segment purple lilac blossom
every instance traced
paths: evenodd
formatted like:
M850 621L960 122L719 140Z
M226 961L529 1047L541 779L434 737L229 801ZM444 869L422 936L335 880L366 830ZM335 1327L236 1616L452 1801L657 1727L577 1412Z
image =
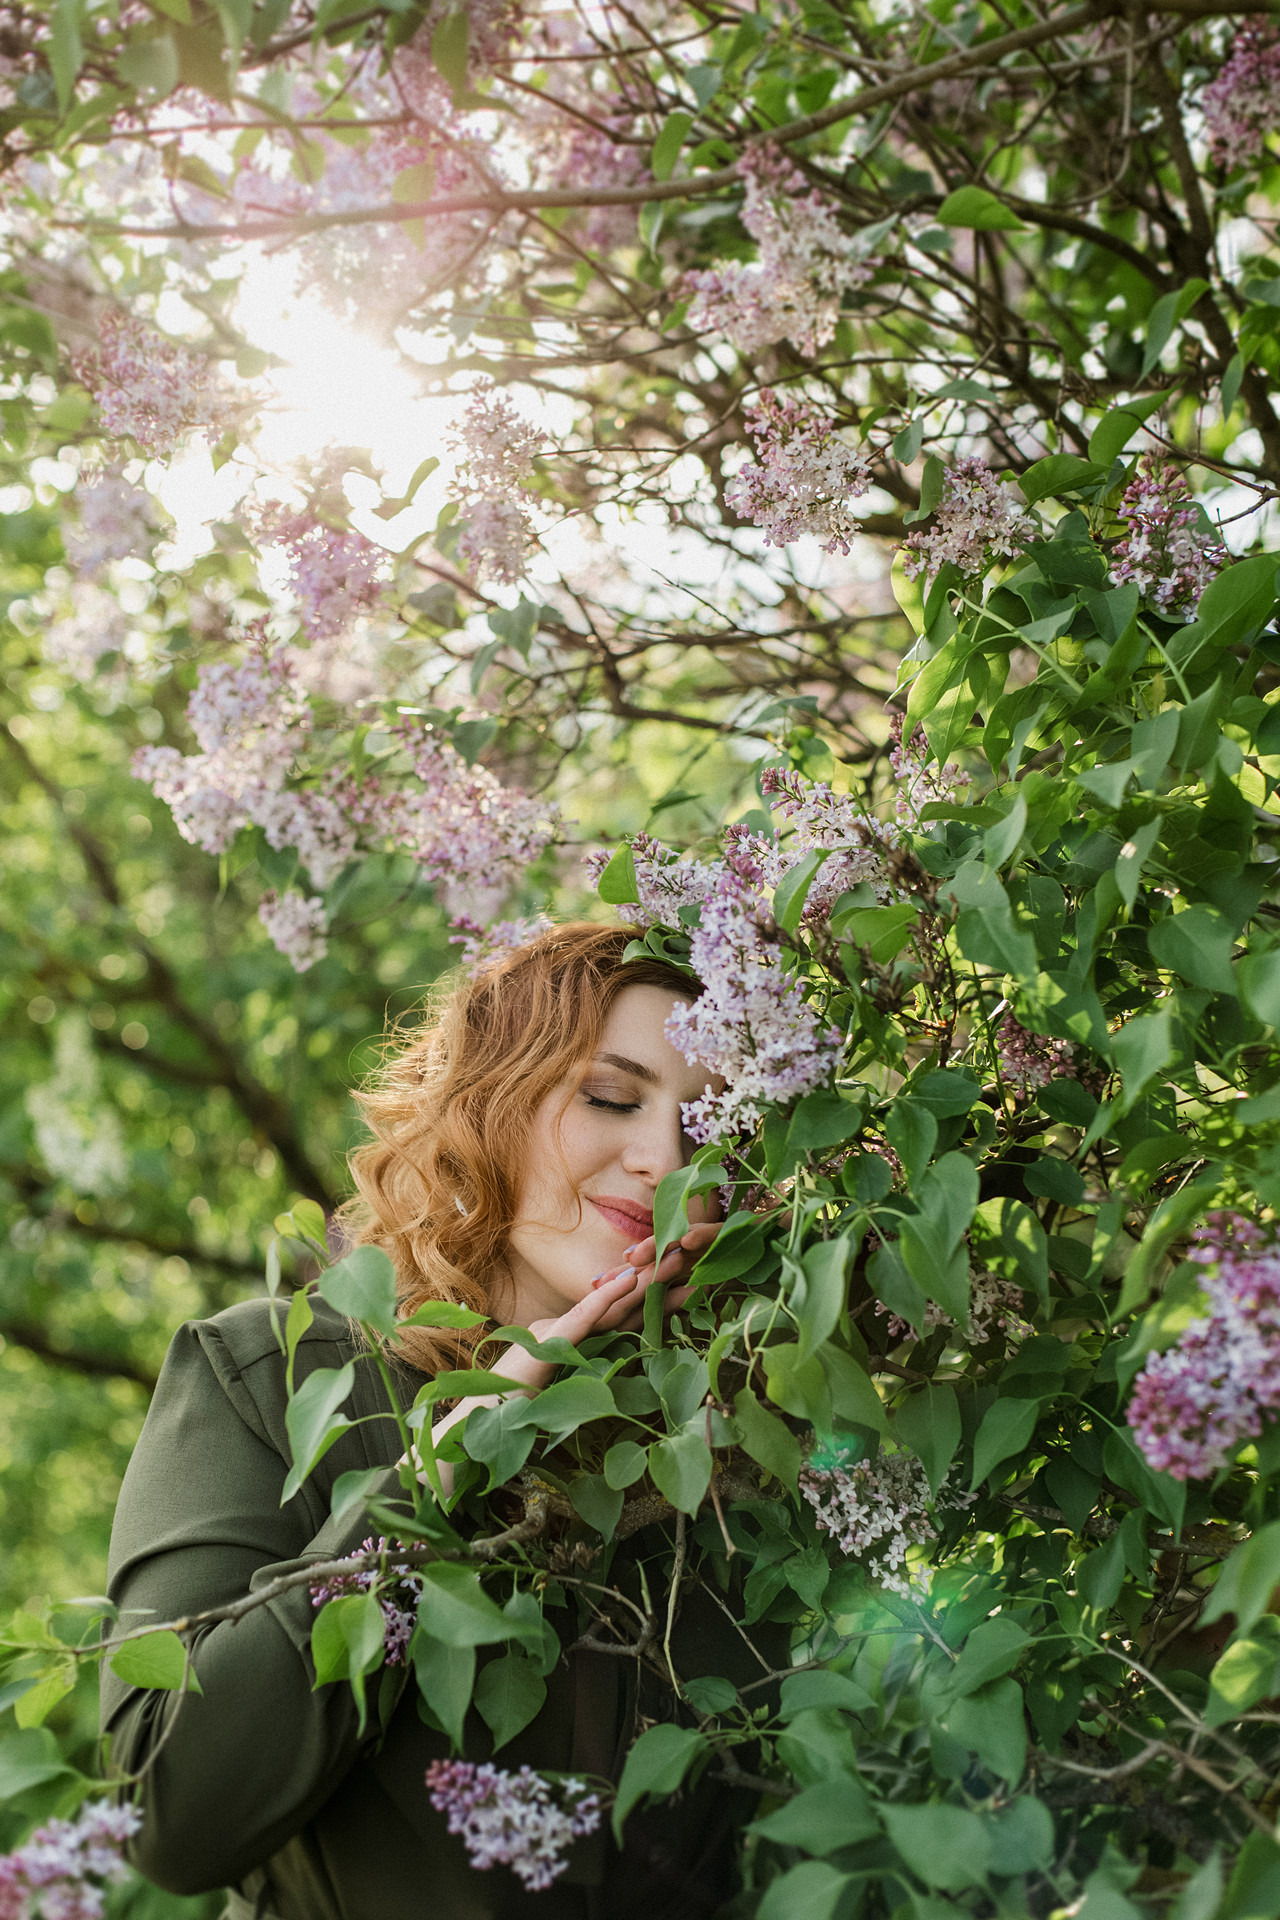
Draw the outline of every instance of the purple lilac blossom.
M1181 612L1190 619L1192 606L1227 561L1227 548L1206 535L1202 514L1194 504L1183 475L1158 455L1143 455L1137 476L1124 495L1118 511L1128 530L1112 555L1112 576L1121 583L1133 581L1164 613Z
M546 913L535 916L495 922L486 927L464 914L455 916L450 925L455 929L449 936L450 944L462 946L462 964L471 972L483 972L509 953L532 942L551 929L554 923Z
M588 1790L584 1781L568 1777L554 1782L523 1765L516 1773L489 1765L458 1760L433 1762L425 1774L433 1808L447 1816L449 1833L460 1836L474 1868L484 1871L496 1865L509 1866L529 1891L545 1890L565 1871L571 1842L598 1829L602 1813L599 1795Z
M1149 1355L1135 1382L1127 1419L1150 1466L1182 1480L1208 1478L1224 1466L1238 1442L1258 1437L1265 1419L1280 1410L1280 1246L1253 1223L1233 1214L1211 1215L1189 1259L1208 1268L1204 1283L1209 1313L1189 1323L1172 1349Z
M370 1590L380 1579L390 1575L396 1579L395 1593L383 1592L377 1595L384 1622L384 1648L387 1665L394 1666L403 1663L416 1623L416 1610L423 1583L421 1577L406 1564L392 1562L384 1568L367 1567L354 1570L349 1574L332 1574L323 1582L313 1582L310 1587L313 1607L318 1609L331 1600ZM389 1553L392 1544L384 1537L375 1540L369 1536L362 1544L356 1554Z
M1245 21L1233 34L1230 56L1200 96L1211 157L1228 169L1257 160L1264 155L1266 136L1276 130L1280 97L1280 39L1273 21L1263 15Z
M73 1820L52 1819L34 1831L25 1843L0 1859L0 1920L102 1920L106 1888L123 1882L130 1872L122 1857L123 1844L141 1828L141 1816L135 1807L98 1802L83 1806Z
M1073 1046L1067 1040L1047 1038L1031 1033L1010 1014L1005 1017L996 1033L997 1058L1002 1081L1014 1092L1027 1096L1046 1086L1056 1078L1077 1078Z
M872 480L869 461L838 437L831 415L803 397L764 389L745 415L748 432L755 444L757 460L739 470L726 490L726 504L765 531L765 544L780 547L807 534L819 540L824 551L847 554L860 525L847 503L867 492Z
M132 439L148 454L165 454L196 427L214 430L227 414L228 400L208 359L170 340L136 316L112 308L100 322L97 343L73 360L74 374L96 399L103 431L115 439Z
M459 522L458 553L464 564L478 576L513 585L523 577L526 557L533 540L533 527L521 499L528 497L527 483L543 436L517 413L508 397L488 382L478 387L464 416L457 446L463 456L452 492L464 510Z
M282 549L288 560L291 584L303 626L312 640L327 640L350 626L358 615L370 613L378 606L387 554L363 535L351 528L332 527L317 519L311 509L277 506L258 515L254 531L262 541Z
M935 574L943 564L950 563L967 575L977 574L994 558L1015 556L1035 537L1036 526L1011 483L999 481L986 463L976 456L962 456L944 473L941 497L930 528L912 533L904 543L903 572L911 579L922 573Z
M895 713L891 722L891 745L889 760L896 782L895 812L900 820L918 824L924 805L940 803L950 798L958 789L971 784L971 776L952 761L941 767L928 764L929 747L923 729L917 724L913 733L904 738L904 715Z

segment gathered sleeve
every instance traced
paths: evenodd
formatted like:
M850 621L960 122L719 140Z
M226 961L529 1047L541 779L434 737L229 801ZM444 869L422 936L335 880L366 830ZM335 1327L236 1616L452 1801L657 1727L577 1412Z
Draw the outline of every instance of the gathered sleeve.
M144 1773L137 1800L144 1822L130 1852L138 1870L162 1887L185 1896L238 1883L305 1825L343 1779L360 1749L354 1702L345 1681L315 1689L309 1637L315 1612L307 1584L300 1584L237 1620L209 1623L191 1641L201 1694L179 1694L127 1685L104 1667L102 1717L116 1774ZM327 1515L327 1487L310 1482L282 1508L279 1501L289 1465L283 1437L283 1361L264 1350L252 1370L233 1360L213 1321L185 1326L174 1339L123 1486L112 1535L108 1589L125 1629L222 1606L294 1569L355 1552L371 1528L361 1506L336 1525ZM373 1422L340 1441L326 1484L342 1466L385 1465L377 1495L396 1498L392 1424ZM251 1390L250 1377L278 1372L276 1395ZM334 1349L321 1342L310 1363L330 1363Z

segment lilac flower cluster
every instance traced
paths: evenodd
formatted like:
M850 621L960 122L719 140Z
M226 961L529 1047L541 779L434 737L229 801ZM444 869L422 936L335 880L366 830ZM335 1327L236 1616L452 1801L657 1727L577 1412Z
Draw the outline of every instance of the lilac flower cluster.
M147 491L126 481L118 469L112 468L83 477L75 496L79 514L78 522L64 525L63 540L68 562L80 581L92 579L113 561L135 555L149 556L155 537L155 502Z
M512 585L522 577L533 536L532 524L520 498L542 443L541 435L517 413L508 397L488 383L477 389L463 419L459 446L464 456L452 491L464 507L457 547L464 564L479 576Z
M208 359L173 342L135 316L112 308L100 322L97 344L77 357L72 370L97 401L103 432L117 439L132 439L148 454L168 453L188 432L198 428L215 430L227 413L227 400Z
M1024 1296L1021 1289L986 1270L971 1269L969 1323L965 1344L972 1348L984 1345L999 1331L1010 1344L1018 1344L1035 1330L1024 1314ZM955 1329L955 1320L935 1301L927 1301L923 1318L922 1337L942 1327ZM885 1319L888 1338L895 1342L915 1335L909 1324L878 1301L875 1306L876 1314Z
M455 916L451 923L455 931L449 935L450 944L462 946L461 963L472 973L483 972L510 952L532 942L552 927L554 921L545 913L536 916L495 922L485 927L466 914Z
M106 1889L127 1879L129 1870L122 1857L123 1844L141 1828L141 1816L135 1807L97 1802L83 1807L73 1820L53 1819L37 1829L23 1845L0 1859L0 1920L102 1920Z
M944 476L941 496L930 530L913 532L904 543L903 570L910 579L924 572L934 574L948 562L968 576L979 572L995 557L1010 557L1022 551L1035 536L1036 526L1011 483L999 481L986 463L976 456L960 456Z
M735 474L725 494L729 507L765 530L765 544L781 547L807 534L819 540L824 551L846 553L860 526L847 503L867 492L871 482L870 462L838 437L828 414L802 397L763 390L746 414L747 428L756 445L757 461Z
M1007 1014L995 1035L1000 1076L1005 1085L1015 1092L1027 1096L1046 1086L1055 1078L1077 1078L1073 1046L1062 1038L1048 1038L1034 1034L1021 1025L1012 1014Z
M800 1491L813 1509L819 1530L833 1536L841 1553L864 1562L869 1576L887 1590L909 1596L914 1585L904 1570L910 1549L924 1545L938 1537L929 1517L930 1497L928 1480L921 1462L912 1454L883 1454L851 1466L806 1464L799 1476Z
M387 1664L393 1666L403 1662L416 1625L416 1611L423 1584L422 1577L406 1564L393 1562L383 1568L359 1568L348 1574L331 1574L324 1582L311 1582L310 1587L313 1608L318 1609L331 1600L369 1590L389 1574L397 1581L394 1592L380 1592L378 1598L384 1621L384 1647ZM360 1555L373 1553L388 1554L392 1545L384 1536L376 1540L369 1536L356 1551Z
M263 894L258 909L258 917L278 951L290 961L297 973L304 973L328 952L326 934L328 922L323 900L317 897L308 897L291 888L280 895L273 889Z
M484 1871L496 1865L509 1866L529 1891L545 1890L565 1871L572 1842L597 1830L602 1816L601 1799L580 1780L568 1777L553 1782L523 1765L516 1773L487 1764L457 1761L433 1761L425 1776L433 1808L447 1816L449 1833L460 1836L474 1868Z
M1276 100L1280 89L1280 40L1274 22L1264 16L1245 21L1233 34L1231 54L1200 98L1212 158L1229 169L1262 157L1267 136L1277 128Z
M556 831L556 807L502 784L486 767L468 764L447 739L427 727L406 722L399 730L421 790L415 793L400 791L385 796L385 817L392 838L421 866L427 879L482 892L504 893L544 850Z
M1235 1445L1260 1434L1265 1418L1280 1412L1280 1246L1257 1225L1233 1214L1211 1215L1190 1258L1208 1268L1204 1284L1210 1312L1190 1323L1170 1350L1150 1354L1136 1380L1127 1416L1138 1443L1152 1467L1181 1480L1207 1478L1225 1466Z
M817 872L806 897L804 924L815 925L827 918L840 895L862 883L870 883L882 898L888 898L889 886L883 854L896 835L868 813L852 795L835 793L828 783L810 780L794 771L767 767L760 776L760 792L783 817L792 836L785 845L753 839L745 843L749 849L771 849L771 862L761 864L761 878L773 888L795 864L812 852L826 849L831 855Z
M744 353L753 353L787 338L805 355L813 355L834 335L842 295L866 282L871 270L841 227L833 209L815 189L807 189L804 175L782 151L767 141L751 145L736 164L747 190L741 220L758 247L757 263L730 262L685 276L694 296L690 314L691 326L723 334Z
M1128 530L1112 555L1112 575L1118 582L1134 582L1165 613L1181 610L1189 620L1192 606L1228 559L1224 545L1206 536L1202 519L1181 473L1158 455L1143 455L1137 476L1123 497L1118 511Z
M258 538L283 550L287 557L291 584L304 628L312 639L323 641L349 627L357 616L371 612L378 604L386 554L354 529L330 526L307 510L276 506L259 514L254 530Z
M922 807L931 804L938 804L951 798L957 790L971 784L971 775L954 762L939 767L928 763L929 748L923 728L917 725L912 734L904 737L904 715L895 712L891 722L891 745L889 760L896 782L895 810L899 819L914 824L919 823Z

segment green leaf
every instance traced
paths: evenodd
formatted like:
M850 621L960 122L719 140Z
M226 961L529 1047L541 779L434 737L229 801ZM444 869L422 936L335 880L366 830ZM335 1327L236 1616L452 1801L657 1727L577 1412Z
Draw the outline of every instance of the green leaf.
M178 1690L183 1687L184 1671L187 1667L187 1650L178 1634L170 1630L161 1630L121 1645L112 1656L109 1664L112 1672L128 1685L145 1689ZM201 1689L192 1666L186 1677L186 1691L200 1693Z
M350 1470L339 1476L333 1486L330 1502L330 1517L336 1527L351 1513L358 1510L384 1479L387 1469L379 1467Z
M860 1107L845 1099L833 1089L819 1089L802 1097L794 1109L787 1135L787 1156L823 1151L845 1144L857 1134L862 1125L863 1113Z
M493 1752L497 1752L535 1719L545 1703L547 1688L535 1662L522 1652L513 1651L486 1664L481 1670L474 1691L475 1706L493 1734Z
M1213 1920L1221 1904L1223 1889L1223 1872L1220 1858L1216 1847L1210 1856L1186 1884L1170 1911L1170 1920Z
M1247 1005L1257 1019L1274 1028L1280 1028L1280 947L1266 951L1249 952L1239 963L1238 973L1240 990Z
M936 1147L938 1131L937 1120L927 1107L910 1097L899 1095L892 1103L883 1124L886 1136L902 1163L909 1185L914 1189Z
M1123 1091L1115 1109L1118 1114L1128 1113L1150 1084L1175 1060L1177 1052L1173 1018L1167 1010L1133 1018L1110 1037L1115 1063L1122 1076Z
M1118 887L1127 908L1133 910L1142 870L1159 839L1161 824L1160 818L1156 819L1134 830L1130 839L1123 844L1113 870Z
M468 1329L484 1324L491 1317L451 1301L429 1300L424 1302L410 1315L396 1321L396 1332L408 1327L442 1327L450 1329Z
M848 1888L856 1884L853 1876L822 1860L807 1860L771 1881L756 1912L757 1920L833 1920Z
M1029 1794L1020 1797L988 1819L988 1834L991 1850L991 1870L996 1876L1007 1877L1030 1872L1047 1872L1052 1865L1055 1849L1054 1821L1048 1807Z
M669 179L693 123L693 115L683 110L677 110L668 114L653 144L650 166L654 180L665 181Z
M1016 852L1027 830L1027 802L1024 794L1019 792L1010 808L996 824L986 830L983 836L984 861L994 870L1005 864Z
M1192 279L1179 291L1165 295L1155 303L1148 319L1141 376L1144 380L1158 362L1176 327L1180 325L1203 295L1208 291L1208 283L1200 279Z
M879 966L887 966L906 945L919 922L919 910L909 902L859 909L841 916L838 935L861 950L865 949L874 963Z
M576 1476L569 1484L569 1496L574 1509L584 1521L607 1541L611 1540L624 1504L624 1493L611 1487L602 1473Z
M711 1452L702 1435L685 1431L655 1442L648 1449L649 1473L656 1487L674 1507L691 1515L696 1514L709 1487L713 1463Z
M739 1698L737 1690L732 1683L720 1676L713 1675L697 1677L684 1683L684 1696L697 1713L707 1715L721 1714L731 1710L738 1704Z
M605 903L613 905L638 904L639 896L634 857L631 847L625 843L617 849L601 873L597 886L598 895Z
M954 191L945 198L936 215L938 222L944 226L982 231L1026 232L1026 228L1016 215L987 190L976 186L967 186Z
M691 1769L707 1750L706 1737L693 1729L662 1723L651 1727L641 1734L629 1751L618 1786L612 1814L612 1828L615 1840L621 1847L623 1826L628 1814L644 1797L669 1795L678 1789Z
M810 1854L823 1855L868 1838L879 1832L879 1824L864 1787L850 1776L834 1776L804 1789L800 1794L753 1822L748 1830L780 1846L792 1846ZM802 1912L799 1920L808 1920Z
M1038 1402L1031 1399L1000 1398L987 1409L978 1429L974 1449L974 1465L969 1490L976 1490L999 1465L1028 1446L1034 1433L1038 1416Z
M734 1413L743 1446L752 1459L776 1477L795 1496L798 1488L798 1474L803 1460L799 1440L779 1417L764 1407L748 1387L744 1387L735 1396Z
M1054 454L1038 460L1020 476L1018 484L1028 504L1035 504L1042 499L1093 485L1105 478L1106 468L1073 454Z
M975 1691L1009 1672L1031 1643L1031 1635L1009 1615L1000 1614L975 1627L968 1636L949 1677L951 1690L961 1695Z
M910 1097L924 1105L938 1120L954 1117L969 1112L981 1097L981 1085L969 1069L934 1069L912 1079L910 1083Z
M391 184L391 199L394 204L407 206L424 205L430 201L435 186L435 161L429 156L424 160L413 164L397 173ZM400 503L387 503L398 508Z
M417 1612L425 1630L451 1648L472 1647L510 1639L513 1635L511 1622L483 1590L478 1573L456 1562L432 1562L421 1567L424 1588Z
M340 1261L321 1274L318 1285L321 1296L339 1313L370 1326L378 1333L389 1336L396 1331L396 1275L392 1261L382 1248L363 1244L355 1248Z
M450 1739L455 1752L461 1753L464 1748L466 1715L472 1700L476 1674L476 1656L474 1647L448 1644L431 1636L420 1624L413 1637L411 1652L418 1689L422 1699Z
M820 868L831 855L828 849L817 849L806 854L783 877L776 887L773 897L773 915L779 926L789 933L794 933L799 926L810 887Z
M1012 1678L999 1678L961 1696L948 1710L943 1724L948 1733L977 1756L983 1765L1010 1784L1016 1786L1026 1768L1027 1740L1022 1689Z
M793 1288L788 1303L796 1318L801 1358L805 1358L830 1336L845 1308L847 1295L846 1277L856 1248L848 1238L816 1242L806 1249L801 1258L801 1278Z
M1237 989L1231 963L1234 940L1232 927L1223 915L1211 907L1196 904L1179 913L1165 914L1148 932L1148 946L1157 964L1178 974L1193 985L1215 992L1234 995Z
M924 1466L932 1495L936 1495L961 1443L961 1422L956 1389L948 1383L934 1383L917 1390L893 1410L892 1434L898 1443L917 1455Z
M1168 396L1162 392L1114 407L1107 411L1092 432L1088 447L1089 460L1107 469L1128 444L1148 416L1163 404Z
M1235 1639L1217 1662L1210 1675L1210 1698L1204 1714L1207 1726L1221 1726L1238 1717L1262 1700L1273 1698L1280 1690L1280 1618L1265 1612L1247 1637Z
M54 0L49 17L49 34L47 48L50 70L53 76L60 113L65 114L70 104L76 81L84 61L84 52L81 34L81 0Z
M696 1160L689 1165L676 1168L664 1175L658 1184L654 1198L654 1234L656 1245L653 1260L656 1267L667 1249L688 1230L688 1202L693 1196L717 1189L728 1177L723 1166L716 1162L709 1164Z
M550 1436L557 1445L586 1422L616 1416L617 1409L613 1394L607 1382L593 1374L578 1372L568 1378L556 1382L522 1403L517 1417L521 1424L536 1427Z
M871 1711L876 1704L866 1689L849 1675L829 1668L817 1668L792 1674L783 1680L780 1697L779 1716L786 1720L800 1712L824 1708L856 1712Z
M341 1369L316 1369L286 1404L285 1423L291 1446L293 1465L284 1485L280 1504L284 1505L296 1493L319 1460L354 1422L340 1416L338 1411L351 1395L355 1382L355 1365L348 1361Z
M311 1648L317 1686L343 1679L357 1680L381 1664L384 1654L385 1621L377 1598L372 1592L344 1596L328 1602L315 1616L311 1636Z
M893 440L893 456L904 466L910 466L918 456L923 441L924 429L924 420L919 418L906 423Z
M842 1418L870 1428L882 1436L889 1436L889 1424L887 1412L873 1383L861 1364L850 1354L831 1342L821 1348L815 1358L823 1370L833 1411Z
M54 1735L44 1728L34 1728L0 1737L0 1804L62 1775L71 1775L74 1771L63 1758Z
M983 1883L990 1865L990 1842L985 1824L974 1814L965 1809L942 1804L907 1806L885 1802L879 1809L891 1841L910 1870L932 1888L957 1892Z
M1248 1635L1267 1609L1272 1594L1280 1583L1280 1521L1273 1521L1257 1531L1233 1551L1225 1563L1201 1615L1202 1622L1207 1625L1229 1613L1235 1615L1237 1636Z
M641 1478L646 1471L647 1459L644 1449L633 1441L623 1440L611 1446L605 1456L603 1468L605 1481L610 1488L625 1489Z
M446 13L435 27L431 37L431 60L455 96L465 93L468 87L468 48L469 32L467 11L461 7L454 11Z

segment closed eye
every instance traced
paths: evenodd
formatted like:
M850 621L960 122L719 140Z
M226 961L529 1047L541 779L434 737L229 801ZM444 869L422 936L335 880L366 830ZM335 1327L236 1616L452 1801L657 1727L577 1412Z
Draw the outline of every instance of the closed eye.
M639 1102L622 1102L610 1100L604 1097L587 1092L583 1094L589 1106L594 1109L618 1113L627 1113L638 1111Z

